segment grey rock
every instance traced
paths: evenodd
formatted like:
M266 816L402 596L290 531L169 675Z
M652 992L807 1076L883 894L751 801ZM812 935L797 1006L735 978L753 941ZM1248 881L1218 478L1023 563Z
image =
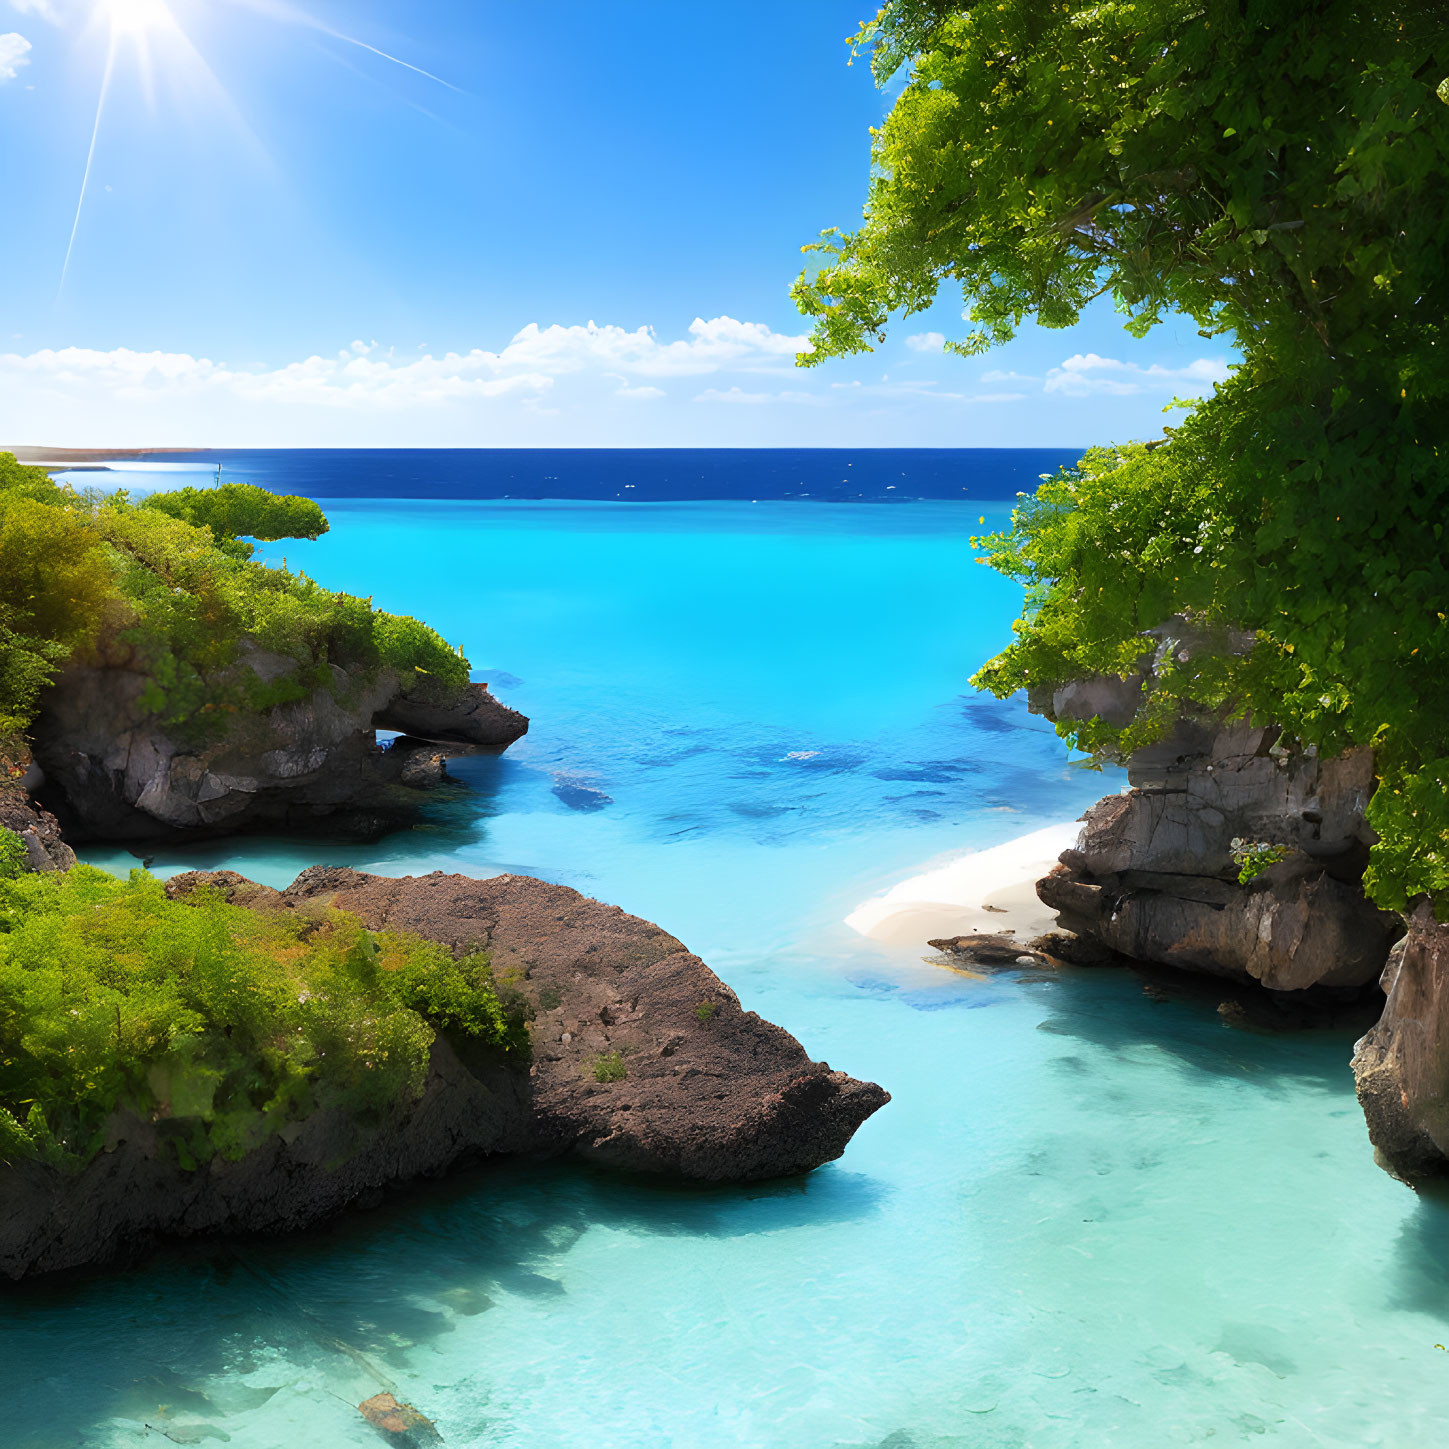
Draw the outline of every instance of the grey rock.
M1375 784L1371 751L1358 749L1326 760L1311 750L1287 750L1277 728L1188 708L1168 735L1126 758L1129 788L1088 810L1077 846L1063 853L1060 866L1037 885L1040 899L1058 912L1060 926L1119 956L1292 992L1320 986L1353 989L1375 981L1402 924L1366 900L1360 883L1373 835L1364 815ZM1100 706L1118 726L1130 720L1125 708L1166 653L1188 658L1207 649L1245 649L1248 635L1209 636L1175 619L1152 634L1160 640L1153 656L1131 680L1087 680L1074 695L1065 687L1033 705L1059 718L1082 718ZM1243 885L1232 850L1235 838L1285 847L1289 857Z
M390 670L350 676L333 665L333 685L260 713L238 713L168 725L148 708L150 677L131 668L74 665L45 694L34 732L36 757L46 775L43 799L60 817L71 839L143 840L214 835L252 829L326 829L332 833L373 835L415 812L424 789L445 779L448 753L502 750L527 731L528 719L498 702L481 684L447 690L421 677L405 682ZM417 745L394 753L377 747L376 728L403 728L432 746L420 761ZM253 649L238 666L274 679L287 661Z
M20 836L25 848L28 868L41 873L69 869L77 860L73 851L63 838L59 823L54 815L37 804L30 792L44 782L41 772L32 762L25 762L14 779L10 777L4 761L0 759L0 826L13 831Z
M1449 924L1437 922L1430 902L1421 900L1406 916L1408 932L1389 955L1381 980L1387 998L1380 1021L1356 1043L1353 1064L1357 1091L1378 1160L1393 1174L1412 1183L1449 1173Z

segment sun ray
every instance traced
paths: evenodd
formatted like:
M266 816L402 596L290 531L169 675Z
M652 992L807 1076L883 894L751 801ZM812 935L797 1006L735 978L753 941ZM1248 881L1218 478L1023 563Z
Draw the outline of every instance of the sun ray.
M63 264L60 282L57 292L57 301L63 292L86 196L106 99L108 94L114 67L116 46L114 35L108 47L92 132L76 210Z
M340 31L284 0L233 0L238 4L277 20L313 29L331 38L356 47L418 74L448 89L463 94L460 87L418 66L355 37Z
M142 92L149 109L154 110L152 45L172 53L167 70L205 84L256 154L270 167L273 161L172 13L170 0L91 0L89 30L105 33L105 59L94 121L74 217L64 256L56 298L58 303L63 295L88 196L103 118L123 41L135 52ZM462 88L423 68L356 37L342 32L285 0L231 0L235 4L279 22L300 26L368 53L462 95ZM407 103L435 120L441 120L409 98Z

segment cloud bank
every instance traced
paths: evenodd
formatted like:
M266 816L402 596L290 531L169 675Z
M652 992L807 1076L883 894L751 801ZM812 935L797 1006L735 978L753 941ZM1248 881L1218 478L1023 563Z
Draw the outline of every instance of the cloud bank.
M696 319L678 336L608 324L528 324L500 347L452 351L395 348L360 339L340 349L273 365L247 365L192 352L73 346L0 352L0 445L148 446L829 445L1006 445L1044 442L1053 424L1060 444L1074 447L1106 428L1116 435L1156 433L1160 399L1206 389L1229 373L1225 361L1202 358L1176 366L1077 353L1039 376L976 369L942 357L942 382L914 375L925 347L904 338L901 371L881 375L876 361L832 362L826 370L801 374L793 365L807 338L720 315Z
M1198 359L1181 368L1170 368L1154 364L1147 367L1094 353L1073 355L1047 373L1044 392L1081 396L1100 394L1126 396L1152 392L1184 392L1195 396L1210 391L1212 384L1227 380L1231 370L1226 359Z
M16 79L20 68L29 64L29 53L32 49L31 42L17 32L0 34L0 84Z

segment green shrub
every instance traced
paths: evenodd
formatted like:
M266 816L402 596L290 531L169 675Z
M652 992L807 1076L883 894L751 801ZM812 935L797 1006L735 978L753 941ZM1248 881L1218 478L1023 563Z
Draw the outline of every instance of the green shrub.
M600 1083L611 1083L623 1080L627 1077L627 1068L619 1052L615 1051L598 1056L594 1061L592 1068L594 1079Z
M329 526L316 503L240 484L155 495L136 505L125 493L81 495L55 485L42 470L18 466L10 454L0 454L0 736L21 732L32 717L40 693L75 650L103 650L113 641L129 647L150 680L143 702L166 723L204 734L222 729L229 713L264 711L335 683L330 663L364 674L386 668L398 672L406 688L451 689L467 684L467 659L419 620L374 610L369 601L324 589L306 576L257 563L239 537L316 537ZM243 643L296 660L296 670L267 682L241 665Z
M698 1003L694 1009L694 1014L701 1025L707 1024L717 1016L720 1010L719 1003L712 1001L705 1000Z
M1252 841L1235 837L1230 844L1233 862L1239 866L1238 883L1246 885L1273 866L1289 858L1294 852L1291 846L1270 842Z
M124 882L89 866L0 882L0 1157L32 1156L64 1167L83 1164L102 1146L109 1116L120 1107L169 1124L165 1134L186 1166L214 1152L236 1158L284 1124L323 1106L340 1106L361 1123L375 1122L422 1091L435 1029L517 1056L526 1051L526 1027L499 1003L485 955L455 959L445 947L400 933L367 931L355 918L335 911L313 920L289 912L253 913L203 889L185 902L167 900L160 881L139 870Z
M16 832L4 827L0 827L0 881L16 879L28 869L28 853L22 837Z

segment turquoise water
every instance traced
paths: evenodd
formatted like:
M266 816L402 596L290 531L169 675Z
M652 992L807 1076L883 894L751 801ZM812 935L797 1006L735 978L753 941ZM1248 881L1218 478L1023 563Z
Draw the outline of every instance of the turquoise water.
M1133 977L1111 972L974 981L858 940L838 923L852 907L943 851L989 845L1074 814L1120 781L1074 766L1043 722L966 689L970 669L1008 638L1016 591L974 563L967 541L983 506L432 504L369 503L328 504L334 531L316 544L272 546L318 579L434 621L534 728L507 756L455 764L463 783L428 825L367 848L259 840L156 857L156 870L224 863L277 883L319 859L382 870L534 871L653 917L705 956L751 1006L795 1032L815 1056L888 1086L895 1100L862 1128L843 1159L802 1180L740 1189L675 1188L560 1165L483 1168L297 1240L174 1250L131 1272L7 1293L0 1306L9 1395L0 1442L22 1449L226 1442L249 1449L379 1445L353 1405L385 1388L430 1414L450 1445L831 1449L1223 1445L1416 1447L1439 1442L1449 1394L1449 1214L1391 1181L1372 1165L1339 1033L1271 1038L1226 1029L1208 1003L1150 1000Z

